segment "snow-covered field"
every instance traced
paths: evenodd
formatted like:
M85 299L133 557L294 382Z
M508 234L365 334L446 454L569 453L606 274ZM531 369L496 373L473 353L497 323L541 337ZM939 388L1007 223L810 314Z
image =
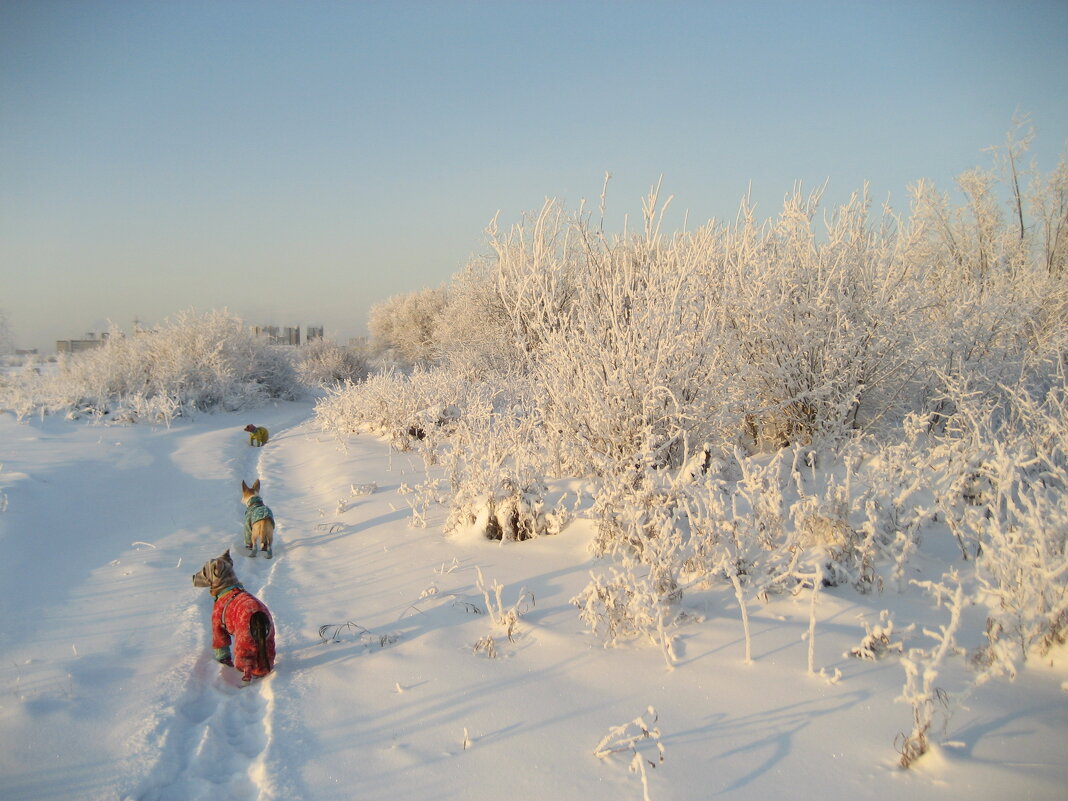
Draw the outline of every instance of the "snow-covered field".
M580 518L558 536L505 544L441 536L440 527L412 528L402 485L420 480L421 463L371 437L353 438L346 453L318 430L309 403L279 403L253 413L208 415L169 428L105 426L47 418L21 422L0 414L0 790L3 801L265 799L430 801L434 799L655 799L1064 799L1068 793L1068 662L1062 649L1044 663L1029 662L1014 681L991 681L960 700L939 745L908 771L899 768L893 738L912 726L910 706L898 702L905 676L896 656L872 663L845 656L886 608L898 619L937 627L940 612L915 594L860 595L846 586L822 593L815 639L816 675L808 675L808 594L753 607L753 663L743 663L743 630L730 593L686 595L693 621L680 630L677 667L669 671L659 650L644 644L608 650L586 631L571 600L589 583L591 523ZM209 595L190 584L193 572L231 546L244 584L270 606L278 627L278 661L274 675L243 689L236 672L211 661ZM279 524L273 560L241 558L240 481L257 477ZM503 607L520 613L511 635L490 617L478 575L490 590L499 581ZM939 681L951 694L968 686L966 665L958 656L945 665ZM263 450L250 448L241 427L250 422L268 426L273 438ZM635 728L607 737L639 716L659 734L626 745ZM619 750L599 759L593 752L606 739ZM646 772L628 770L636 753ZM925 640L918 626L909 644Z

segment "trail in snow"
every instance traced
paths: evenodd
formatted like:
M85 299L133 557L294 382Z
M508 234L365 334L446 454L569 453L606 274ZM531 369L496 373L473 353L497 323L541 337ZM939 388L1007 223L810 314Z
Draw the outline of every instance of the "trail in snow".
M194 605L196 624L202 628L197 655L181 696L171 715L163 718L158 735L164 744L158 762L136 792L127 798L137 801L217 801L221 798L236 801L264 801L275 797L270 788L266 758L273 734L274 674L246 685L237 670L217 664L210 654L210 606L199 599ZM271 471L273 447L249 448L240 456L227 462L233 465L229 482L235 496L235 523L230 527L238 535L215 546L220 554L229 547L235 559L237 574L246 588L269 605L270 586L283 568L282 526L276 532L274 559L243 557L246 553L241 540L240 481L263 480L265 496L278 471ZM271 441L284 440L289 430L275 431ZM188 565L193 573L200 565Z
M140 790L129 798L145 801L216 801L221 798L237 801L255 801L263 797L264 753L270 738L271 679L267 678L255 687L242 687L239 674L225 675L210 657L201 656L191 673L186 693L176 705L174 715L168 720L165 744L159 762Z

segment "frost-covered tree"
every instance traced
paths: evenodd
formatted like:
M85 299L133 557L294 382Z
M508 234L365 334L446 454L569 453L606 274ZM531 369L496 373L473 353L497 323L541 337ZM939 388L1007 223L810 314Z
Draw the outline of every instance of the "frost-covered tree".
M432 360L436 353L434 334L436 322L445 304L445 292L442 287L393 296L371 308L368 325L374 345L379 349L392 351L399 360L412 364L426 363Z
M497 375L528 372L549 333L559 330L573 303L584 257L582 240L583 226L575 226L575 217L556 200L547 200L538 212L525 215L519 223L502 230L495 219L486 230L490 254L475 259L454 277L449 287L447 305L439 318L436 336L439 352L453 367L477 373L488 370Z
M532 357L533 371L544 393L542 413L549 428L561 437L560 450L579 461L584 453L586 466L602 474L633 469L637 465L678 466L697 445L722 425L723 414L731 409L731 390L724 379L720 314L707 282L708 266L717 256L716 234L710 228L669 237L660 233L663 208L655 189L645 201L644 230L636 236L611 240L590 228L586 217L575 217L571 237L582 244L581 259L573 269L568 309L543 328Z
M301 348L298 354L297 369L300 379L309 386L338 384L348 381L359 381L366 377L369 370L367 355L356 348L343 346L331 340L320 338L312 341Z
M911 361L918 314L926 302L918 290L926 279L924 270L909 260L893 216L873 224L866 190L832 211L822 231L815 225L822 192L805 195L798 188L786 198L778 220L758 227L753 221L751 209L745 206L737 224L725 233L722 289L719 293L729 360L722 366L733 382L744 387L743 424L751 447L781 447L795 442L838 441L852 429L870 425L900 402L901 378L916 370Z
M1040 238L1042 259L1048 275L1063 279L1068 273L1068 161L1062 156L1056 168L1048 177L1034 176L1029 200Z
M439 356L454 369L476 374L506 374L524 366L523 349L515 338L512 319L502 297L494 274L495 262L487 258L476 258L453 277L447 288L446 303L436 321L433 336Z

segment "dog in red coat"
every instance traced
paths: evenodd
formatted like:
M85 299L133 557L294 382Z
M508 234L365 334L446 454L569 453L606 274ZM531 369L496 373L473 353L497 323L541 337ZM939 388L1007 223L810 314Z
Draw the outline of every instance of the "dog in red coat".
M193 577L193 586L208 588L215 600L212 615L212 645L216 661L233 667L242 672L244 681L267 675L273 668L275 657L275 639L273 621L267 607L253 595L245 590L237 579L229 549L221 556L209 561Z

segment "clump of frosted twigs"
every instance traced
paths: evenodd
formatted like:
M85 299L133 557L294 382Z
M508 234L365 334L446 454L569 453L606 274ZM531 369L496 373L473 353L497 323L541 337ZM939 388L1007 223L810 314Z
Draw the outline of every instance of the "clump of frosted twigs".
M449 428L464 405L464 395L472 389L471 383L450 371L421 369L408 373L392 370L371 375L361 382L347 381L343 384L326 387L325 395L316 403L316 417L323 430L336 436L343 444L349 436L364 431L382 436L390 442L392 448L403 452L417 447L428 455L448 437Z
M476 654L483 653L490 659L497 659L497 652L495 642L491 635L485 635L476 642L471 651Z
M650 801L648 774L647 769L654 769L664 761L665 754L660 732L657 726L658 715L653 707L649 706L644 714L624 725L612 727L594 750L594 755L601 759L607 759L616 754L630 754L629 771L638 774L642 783L644 801ZM655 752L651 756L646 754L655 748ZM651 719L647 723L646 714Z
M848 652L849 656L863 660L878 661L891 654L903 652L904 645L902 641L893 639L894 635L894 623L888 610L883 610L880 614L880 622L873 626L864 621L863 623L866 634L859 644ZM914 624L906 628L906 632L911 632L914 628Z
M395 643L400 639L400 635L393 633L375 633L352 621L340 624L323 624L318 629L318 634L323 644L337 644L343 642L343 635L361 643L369 648L384 648Z
M476 583L477 588L482 594L486 604L486 608L492 622L499 627L503 628L509 641L514 642L514 636L517 630L517 624L523 614L535 605L534 595L524 588L520 591L517 601L512 605L506 608L502 598L504 586L495 580L491 587L487 587L480 568L476 567L477 578Z
M901 756L899 764L906 769L929 750L931 729L941 717L943 731L948 722L949 696L943 688L936 686L941 667L949 655L964 653L956 642L964 601L964 589L957 574L952 572L945 575L942 582L914 582L919 586L930 592L939 604L945 603L950 613L949 623L939 626L937 631L924 628L924 634L936 642L930 649L910 648L907 655L900 658L907 678L902 694L897 700L911 705L913 713L913 728L908 734L900 733L896 739L895 744Z

